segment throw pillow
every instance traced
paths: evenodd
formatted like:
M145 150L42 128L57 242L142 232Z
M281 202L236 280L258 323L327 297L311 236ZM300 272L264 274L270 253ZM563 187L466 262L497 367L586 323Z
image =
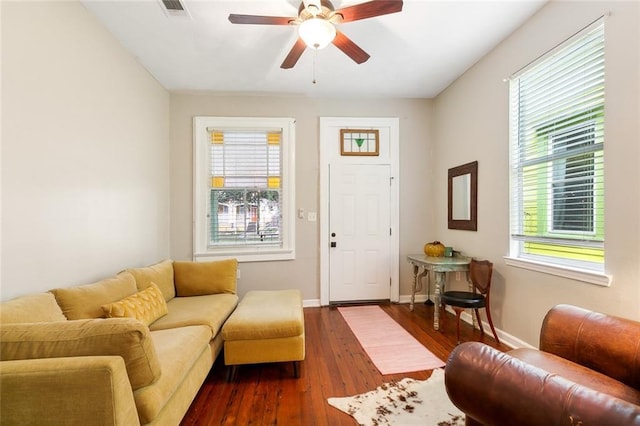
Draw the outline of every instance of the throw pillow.
M155 283L151 283L146 289L113 303L102 306L102 310L108 318L134 318L140 320L147 326L168 313L168 309L163 295L160 289Z
M236 277L238 264L237 259L227 259L227 260L204 262L178 261L174 261L174 279L176 287L176 292L178 296L193 296L223 293L228 293L235 294L237 283Z
M137 290L135 278L130 274L119 274L118 276L102 280L95 283L83 285L55 289L51 291L54 295L65 316L70 320L97 318L104 318L104 314L101 308L102 305L114 302L130 295L135 294Z
M15 323L42 322L63 321L67 320L56 300L51 292L23 296L4 302L0 303L0 324Z

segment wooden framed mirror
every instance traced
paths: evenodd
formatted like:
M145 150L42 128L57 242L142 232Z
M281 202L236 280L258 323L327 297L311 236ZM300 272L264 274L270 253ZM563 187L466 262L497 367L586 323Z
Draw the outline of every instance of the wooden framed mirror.
M448 228L464 230L477 231L477 181L478 161L448 169Z

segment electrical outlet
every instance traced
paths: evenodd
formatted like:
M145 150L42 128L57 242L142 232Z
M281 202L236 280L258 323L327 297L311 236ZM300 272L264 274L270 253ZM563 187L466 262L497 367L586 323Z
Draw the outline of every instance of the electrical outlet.
M316 222L317 220L317 213L315 212L309 212L308 215L308 221L311 222Z

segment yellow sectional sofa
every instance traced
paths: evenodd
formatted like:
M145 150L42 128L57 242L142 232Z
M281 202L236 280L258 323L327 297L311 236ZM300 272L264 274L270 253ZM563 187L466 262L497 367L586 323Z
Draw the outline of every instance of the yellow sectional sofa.
M0 304L0 418L3 425L45 424L50 425L178 425L185 414L223 347L221 331L223 325L238 303L236 292L237 260L199 263L167 260L151 266L126 270L113 277L91 284L57 289L44 293L24 296Z

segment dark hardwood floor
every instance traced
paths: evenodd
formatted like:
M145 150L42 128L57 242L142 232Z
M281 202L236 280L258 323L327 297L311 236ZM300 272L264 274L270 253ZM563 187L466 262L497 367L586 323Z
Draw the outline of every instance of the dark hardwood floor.
M372 390L383 383L408 377L422 380L430 377L431 371L421 371L383 376L379 373L357 341L336 308L332 307L305 308L306 358L302 363L300 379L293 378L293 363L281 363L240 366L234 383L228 383L222 354L218 359L183 420L181 425L356 425L352 418L326 403L326 398L353 395ZM455 317L448 313L440 331L434 331L432 325L433 307L418 303L412 313L408 304L386 304L381 307L434 354L445 361L456 344ZM510 349L503 345L497 345L489 332L483 335L466 323L461 323L461 341L471 340L482 341L501 350Z

